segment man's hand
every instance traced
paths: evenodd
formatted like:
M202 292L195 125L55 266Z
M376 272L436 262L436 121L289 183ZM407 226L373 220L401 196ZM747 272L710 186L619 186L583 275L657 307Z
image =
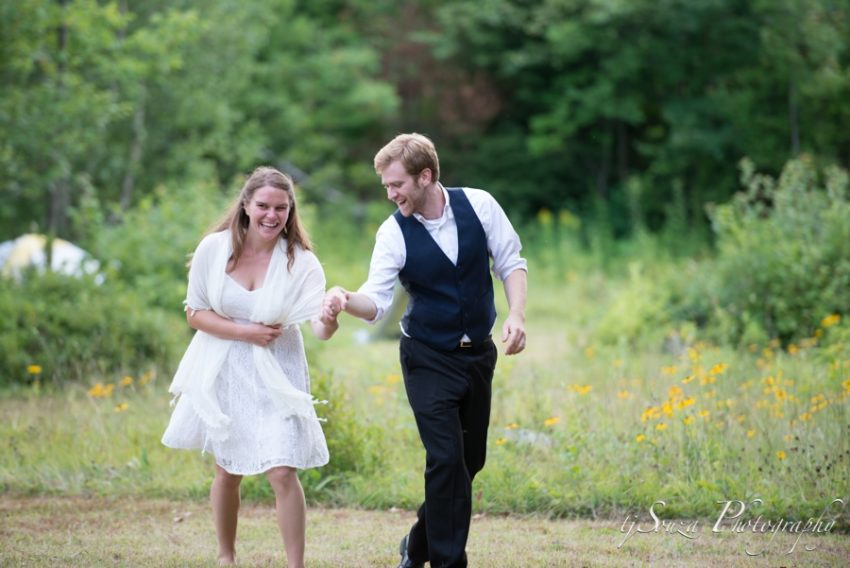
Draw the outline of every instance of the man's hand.
M323 301L322 308L321 321L327 325L331 325L337 322L338 314L345 310L348 301L349 293L339 286L335 286L327 291Z
M526 343L526 335L524 327L524 317L520 314L510 312L503 325L502 332L502 342L505 343L505 355L511 355L517 354L524 350Z

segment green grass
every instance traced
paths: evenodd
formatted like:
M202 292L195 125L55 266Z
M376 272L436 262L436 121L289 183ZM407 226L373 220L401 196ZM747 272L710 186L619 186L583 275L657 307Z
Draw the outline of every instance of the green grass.
M598 340L598 322L617 320L609 311L628 290L627 278L607 276L587 265L563 272L531 262L527 352L515 357L500 356L495 378L487 465L475 481L475 511L614 520L664 499L666 518L716 518L722 501L763 499L763 505L750 513L784 519L815 517L834 497L848 500L850 483L850 364L844 351L823 349L815 339L789 352L767 344L741 350L701 343L689 328L658 329L638 343ZM14 388L0 393L0 445L0 486L7 495L137 496L141 498L206 499L213 459L200 453L168 450L158 443L169 417L168 375L161 370L149 383L120 386L121 377L92 377L90 382L50 391L36 386ZM301 474L312 504L379 509L415 507L421 499L424 456L401 383L396 341L359 342L367 325L347 318L331 343L308 340L315 392L332 402L321 408L332 453L330 466ZM246 479L242 492L247 502L267 502L272 495L263 479ZM365 269L339 266L328 281L356 288ZM96 381L115 385L109 397L94 397L88 391ZM850 508L838 513L838 530L850 527ZM499 314L507 313L500 298Z

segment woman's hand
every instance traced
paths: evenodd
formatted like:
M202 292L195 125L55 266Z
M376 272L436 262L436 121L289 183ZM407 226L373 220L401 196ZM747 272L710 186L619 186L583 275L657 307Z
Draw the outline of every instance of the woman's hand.
M333 325L337 320L338 314L345 310L348 300L349 293L338 285L328 290L324 298L322 306L321 321L327 325Z
M241 340L264 347L282 334L281 324L268 325L257 323L247 323L249 324L240 325L241 329Z

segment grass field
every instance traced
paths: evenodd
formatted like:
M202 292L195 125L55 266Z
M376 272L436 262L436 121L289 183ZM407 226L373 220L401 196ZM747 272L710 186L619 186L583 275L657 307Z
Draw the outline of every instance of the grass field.
M487 466L476 479L474 494L475 523L470 554L479 566L640 565L647 563L710 565L846 565L850 509L830 502L850 498L850 364L843 352L821 348L817 337L783 350L775 342L738 349L707 344L687 328L661 329L640 343L599 340L599 323L628 319L626 280L607 277L598 271L560 272L533 265L528 313L529 348L518 357L500 357L496 372ZM167 450L158 443L169 416L168 372L153 369L109 377L92 377L88 383L54 390L38 383L1 392L0 483L3 496L3 560L51 558L74 565L69 551L78 551L95 564L111 562L110 534L119 540L117 565L204 565L213 540L205 502L211 476L211 457ZM315 393L331 402L322 408L332 454L330 466L301 475L314 513L310 524L312 566L390 565L395 543L410 521L408 512L421 500L423 454L401 383L395 340L362 342L368 326L349 319L330 343L307 340ZM774 539L767 557L751 561L744 551L748 537L759 547L767 536L749 531L716 535L709 531L724 502L737 500L751 504L740 519L804 520L826 514L835 524L813 553L798 549L788 557ZM242 484L246 510L244 551L247 565L266 565L281 560L272 519L265 513L272 494L263 479L250 477ZM640 514L645 529L651 504L662 499L667 506L655 508L664 519L699 520L703 527L699 540L657 533L636 535L619 550L620 527L627 516ZM66 530L76 510L102 529ZM192 511L191 521L172 524L172 511ZM329 283L358 286L343 273L329 276ZM63 521L44 531L39 526L54 517ZM331 550L321 544L329 539L339 543ZM62 542L76 544L63 553Z

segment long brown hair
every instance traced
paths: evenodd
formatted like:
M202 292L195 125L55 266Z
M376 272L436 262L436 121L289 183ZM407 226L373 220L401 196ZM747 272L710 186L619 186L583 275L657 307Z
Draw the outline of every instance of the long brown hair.
M243 250L245 237L249 226L249 218L244 210L250 202L256 190L267 186L283 190L288 194L290 203L290 212L279 238L285 238L287 243L288 269L291 269L295 256L295 247L299 246L305 250L312 250L312 245L308 234L301 222L297 209L293 183L290 177L274 168L266 166L262 166L255 169L245 182L239 194L233 202L227 212L210 232L217 232L228 229L231 231L232 245L232 260L236 265Z

